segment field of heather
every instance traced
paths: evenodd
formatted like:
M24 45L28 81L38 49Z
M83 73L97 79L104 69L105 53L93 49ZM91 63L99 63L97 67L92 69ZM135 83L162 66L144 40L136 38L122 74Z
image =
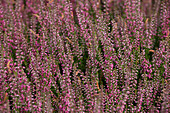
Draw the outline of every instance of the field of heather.
M170 23L170 0L0 0L0 113L168 113L170 106L170 92L169 75L170 71L169 67L170 51L169 29Z

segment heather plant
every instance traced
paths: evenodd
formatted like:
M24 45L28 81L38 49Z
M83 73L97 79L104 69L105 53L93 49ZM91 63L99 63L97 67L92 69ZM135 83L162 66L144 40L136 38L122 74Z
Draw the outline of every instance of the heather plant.
M143 112L155 112L168 113L169 111L169 30L169 0L5 0L1 0L0 3L0 90L0 112L48 112L46 113L65 112L77 113L90 112L98 113L109 112L111 113L116 112L121 113L126 112L130 113Z

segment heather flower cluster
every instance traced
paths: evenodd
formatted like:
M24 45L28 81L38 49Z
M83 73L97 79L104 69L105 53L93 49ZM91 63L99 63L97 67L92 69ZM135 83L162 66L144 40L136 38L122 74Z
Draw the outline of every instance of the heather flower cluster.
M39 113L43 112L50 113L82 113L86 112L99 113L125 113L152 112L169 113L170 101L169 91L170 87L169 82L169 61L170 57L169 50L170 45L169 34L170 3L169 0L1 0L0 3L0 113L7 113L13 112L22 113Z

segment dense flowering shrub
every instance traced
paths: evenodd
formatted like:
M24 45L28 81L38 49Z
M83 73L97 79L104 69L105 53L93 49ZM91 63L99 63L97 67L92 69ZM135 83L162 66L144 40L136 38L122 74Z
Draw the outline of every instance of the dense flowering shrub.
M125 112L133 113L134 112L157 112L168 113L169 105L169 64L169 7L170 5L168 0L1 0L0 3L0 90L0 112L45 112L49 113L54 112L67 112L76 113L89 112L98 113L109 112L111 113L116 112L120 113Z

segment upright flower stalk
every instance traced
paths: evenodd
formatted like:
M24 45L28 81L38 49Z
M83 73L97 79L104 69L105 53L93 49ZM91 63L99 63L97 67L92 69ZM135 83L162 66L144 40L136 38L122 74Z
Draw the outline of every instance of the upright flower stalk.
M110 112L161 112L168 113L169 87L168 83L169 81L169 28L169 4L168 0L94 0L5 0L1 0L0 3L0 90L0 112L46 112L50 113L57 112L64 112L68 113L81 112L93 112L97 113Z

